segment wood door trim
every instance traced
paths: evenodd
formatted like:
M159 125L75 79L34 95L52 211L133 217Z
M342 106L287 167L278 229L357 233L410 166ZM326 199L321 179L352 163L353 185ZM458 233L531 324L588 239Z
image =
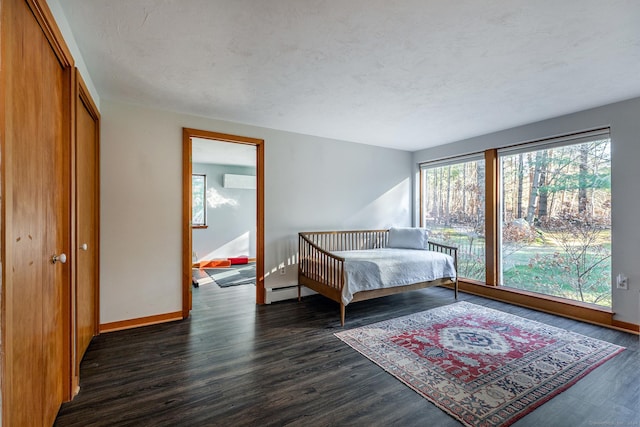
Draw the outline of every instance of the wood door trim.
M45 35L63 68L69 67L72 68L75 64L74 59L48 6L46 0L25 0L43 31Z
M192 278L190 265L192 260L192 243L191 220L192 213L191 209L192 203L191 191L192 181L191 177L192 171L191 153L192 149L191 135L189 131L183 128L183 148L182 155L183 159L182 194L182 294L182 319L188 318L191 308L191 282Z
M65 240L62 250L69 255L68 268L64 270L62 297L62 313L64 328L62 333L63 343L63 371L62 375L63 385L63 401L71 400L74 395L73 361L74 357L73 347L75 342L75 332L72 321L75 308L74 294L75 278L75 252L73 246L75 232L74 221L75 213L73 207L75 203L75 120L74 96L75 90L75 74L71 67L63 67L65 85L64 89L65 93L63 109L64 137L66 142L63 154L64 180L66 182L62 196L65 209L65 217L61 219Z
M80 72L77 68L75 69L76 75L77 85L78 91L78 95L87 108L87 110L95 121L100 121L100 114L98 109L83 78L82 77ZM99 131L96 135L99 136Z
M80 254L80 237L79 233L80 219L77 214L79 199L78 179L79 175L78 168L78 122L79 108L83 108L94 122L94 131L93 140L94 148L93 171L95 187L92 192L92 201L95 210L93 219L94 225L92 246L93 260L93 276L92 280L94 297L93 330L92 335L99 335L99 207L100 203L99 168L100 114L78 69L74 69L73 119L73 133L72 150L73 162L72 169L73 177L72 181L73 209L71 210L73 227L71 236L72 274L71 298L73 302L70 317L72 333L70 348L72 357L70 358L71 374L70 399L79 393L80 371L80 364L82 360L82 355L80 351L78 317L79 300L78 295L79 258Z
M262 139L188 128L183 128L183 176L182 231L183 235L182 246L182 313L184 319L189 316L190 307L192 252L191 219L191 176L192 170L191 147L192 149L191 138L195 137L213 140L251 145L256 147L257 205L256 232L256 304L265 304L264 273L264 140Z
M87 110L96 123L95 132L95 174L97 186L94 196L95 210L95 223L96 227L95 232L95 276L94 278L96 286L95 305L96 309L95 316L95 335L99 335L100 314L99 310L100 304L99 294L100 284L100 226L100 153L100 129L101 117L98 109L78 69L76 67L77 94Z

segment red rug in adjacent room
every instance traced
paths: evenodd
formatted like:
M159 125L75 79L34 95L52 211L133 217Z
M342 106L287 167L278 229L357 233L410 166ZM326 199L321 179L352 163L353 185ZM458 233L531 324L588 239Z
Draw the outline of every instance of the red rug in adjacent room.
M594 369L625 349L612 344L506 313L464 302L454 304L362 327L336 333L337 337L467 426L505 426L509 425L571 386Z

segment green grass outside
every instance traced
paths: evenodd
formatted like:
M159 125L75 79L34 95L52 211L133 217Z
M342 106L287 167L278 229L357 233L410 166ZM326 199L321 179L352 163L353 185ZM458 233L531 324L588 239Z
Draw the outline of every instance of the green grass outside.
M541 232L535 241L515 247L507 245L507 254L503 260L503 282L505 286L580 301L582 300L577 289L574 267L564 260L561 266L547 260L559 260L559 257L553 257L554 253L564 254L563 248L555 244L554 233L548 232ZM432 229L431 239L458 247L458 264L459 276L484 281L484 239L460 229L448 228ZM609 259L595 267L585 279L587 285L583 286L583 294L584 302L592 303L607 307L611 307L611 260ZM610 252L610 230L603 230L598 238L600 244ZM587 259L587 265L593 261L593 259ZM593 257L593 253L586 255Z
M575 282L575 277L563 268L558 266L531 267L527 264L519 264L503 272L503 283L507 286L515 288L569 299L578 301L582 301L577 287L570 284ZM611 286L608 282L610 275L610 265L603 265L593 269L587 282L588 289L583 288L584 302L596 304L607 307L611 307Z

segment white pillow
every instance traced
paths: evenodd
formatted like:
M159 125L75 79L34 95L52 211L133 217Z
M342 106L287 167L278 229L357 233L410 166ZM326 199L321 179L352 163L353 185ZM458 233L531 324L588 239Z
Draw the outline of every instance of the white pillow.
M425 228L403 227L393 227L389 229L389 234L387 247L392 248L417 249L425 249L427 246L428 236L428 232Z

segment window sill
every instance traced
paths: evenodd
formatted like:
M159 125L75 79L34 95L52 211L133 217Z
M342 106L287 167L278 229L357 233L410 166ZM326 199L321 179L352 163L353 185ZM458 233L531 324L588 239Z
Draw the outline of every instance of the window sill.
M192 229L207 229L208 227L208 225L192 225Z
M517 289L500 286L490 286L478 281L467 279L459 279L459 290L464 292L521 306L586 322L638 334L638 326L616 321L613 317L614 313L611 309L594 305Z

